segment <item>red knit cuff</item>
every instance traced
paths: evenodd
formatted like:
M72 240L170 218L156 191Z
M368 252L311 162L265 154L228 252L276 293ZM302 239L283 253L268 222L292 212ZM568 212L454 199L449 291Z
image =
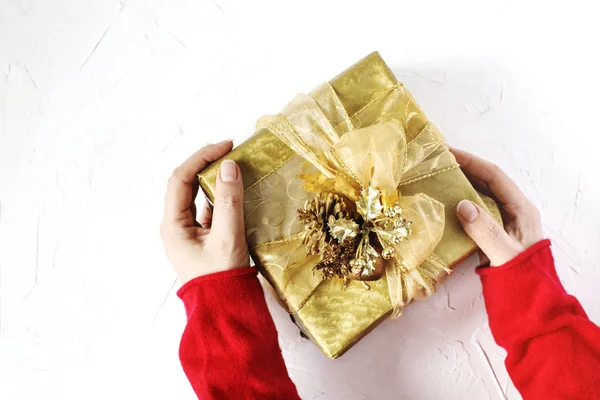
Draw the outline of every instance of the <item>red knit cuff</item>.
M191 288L212 281L233 278L240 276L254 274L252 275L257 275L258 270L254 267L242 267L210 274L197 277L189 281L182 286L177 292L178 298L183 299L184 294Z
M476 271L480 276L489 276L495 274L501 274L517 268L528 261L539 252L543 251L549 247L551 243L549 239L543 239L530 247L503 265L493 267L489 266L482 266L477 268Z

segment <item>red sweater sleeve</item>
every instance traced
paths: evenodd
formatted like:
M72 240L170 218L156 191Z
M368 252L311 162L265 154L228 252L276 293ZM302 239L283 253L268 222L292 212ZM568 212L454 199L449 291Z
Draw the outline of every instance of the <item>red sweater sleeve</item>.
M180 358L184 371L199 399L299 399L296 389L287 372L278 342L276 329L267 307L255 268L247 267L199 277L185 284L178 292L178 296L183 300L188 318L188 322L183 334L180 346Z
M600 328L590 321L577 299L566 293L556 273L549 240L542 240L503 266L477 268L481 278L490 327L496 342L507 350L506 367L515 385L525 400L534 399L600 399Z

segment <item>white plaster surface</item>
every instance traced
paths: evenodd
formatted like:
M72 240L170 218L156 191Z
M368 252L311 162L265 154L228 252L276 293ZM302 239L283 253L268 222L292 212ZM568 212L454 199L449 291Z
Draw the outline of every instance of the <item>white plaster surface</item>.
M600 107L600 64L597 57L599 30L593 2L463 1L328 2L322 1L140 0L100 1L58 0L0 0L0 399L194 399L178 360L179 339L185 323L184 309L174 293L178 287L158 237L165 183L173 168L189 154L206 143L233 137L238 143L252 133L254 121L262 114L278 112L294 95L327 80L373 50L378 49L451 143L502 165L541 210L546 235L553 239L558 272L568 290L578 297L594 322L600 322L600 245L599 131L596 122ZM434 298L410 306L399 320L387 321L340 359L331 362L300 334L267 293L290 374L304 399L519 399L503 365L503 353L490 336L474 260L470 260L442 285Z

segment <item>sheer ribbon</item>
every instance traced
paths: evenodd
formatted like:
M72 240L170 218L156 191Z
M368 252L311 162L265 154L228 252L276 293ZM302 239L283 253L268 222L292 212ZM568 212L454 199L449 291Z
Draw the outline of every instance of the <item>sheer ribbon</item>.
M432 252L441 239L444 228L444 207L442 203L422 193L410 196L401 196L402 186L457 168L457 163L445 145L443 137L432 124L428 123L418 135L409 139L396 115L383 113L376 122L363 127L360 120L350 118L330 84L323 84L309 95L298 95L280 114L262 117L257 124L258 129L266 128L306 161L301 175L281 177L290 182L300 177L304 182L305 193L297 200L302 200L315 193L333 191L355 201L361 190L370 186L381 191L383 204L398 204L412 223L412 233L409 239L396 244L394 256L386 262L386 276L392 308L392 317L399 316L404 306L414 299L428 298L435 290L435 284L441 275L451 272ZM269 274L290 312L298 311L321 282L323 278L312 269L319 261L318 256L307 257L300 239L300 228L291 222L288 214L287 220L291 227L286 231L290 236L267 241L259 240L252 250ZM270 195L261 189L259 198ZM292 196L288 184L287 197Z

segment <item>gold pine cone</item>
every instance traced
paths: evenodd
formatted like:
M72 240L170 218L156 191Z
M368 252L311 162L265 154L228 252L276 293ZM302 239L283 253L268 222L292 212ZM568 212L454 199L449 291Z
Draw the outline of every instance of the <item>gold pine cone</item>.
M305 227L302 238L302 242L306 247L307 251L307 255L317 254L324 244L331 241L327 223L331 215L336 219L345 218L350 218L350 215L346 208L343 198L333 193L326 194L318 194L311 200L306 202L303 209L298 209L298 219L303 223Z

